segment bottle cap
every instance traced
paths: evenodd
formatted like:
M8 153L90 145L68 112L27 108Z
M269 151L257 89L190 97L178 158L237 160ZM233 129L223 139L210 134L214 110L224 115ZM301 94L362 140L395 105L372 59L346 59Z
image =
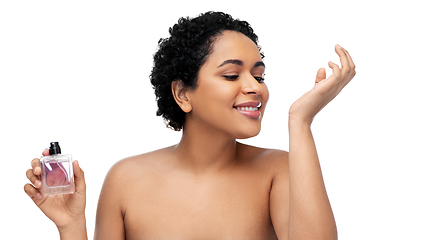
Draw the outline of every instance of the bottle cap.
M50 155L61 154L61 150L58 142L51 142L50 144L49 153Z

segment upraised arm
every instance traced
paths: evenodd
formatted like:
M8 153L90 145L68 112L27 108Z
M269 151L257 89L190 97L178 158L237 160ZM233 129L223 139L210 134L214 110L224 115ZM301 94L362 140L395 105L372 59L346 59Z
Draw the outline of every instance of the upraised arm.
M318 69L314 87L295 102L291 107L289 113L289 162L288 179L279 180L274 179L272 191L279 191L279 193L272 194L275 198L271 200L271 214L274 225L278 235L281 239L310 239L314 240L321 239L326 240L337 239L337 230L333 212L331 208L325 187L315 144L311 130L311 124L316 114L338 95L343 88L348 84L355 75L355 66L348 52L337 44L334 51L339 55L342 68L330 61L328 66L333 69L333 74L327 79L325 69ZM289 210L282 213L273 212L272 206L275 209L281 209L278 204ZM289 187L289 191L282 190ZM289 212L287 217L285 212Z

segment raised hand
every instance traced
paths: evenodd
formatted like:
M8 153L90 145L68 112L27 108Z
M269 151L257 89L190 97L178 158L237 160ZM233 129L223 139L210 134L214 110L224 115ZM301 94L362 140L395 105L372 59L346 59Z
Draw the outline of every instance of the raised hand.
M317 113L321 111L328 103L338 95L345 86L349 83L356 73L354 64L348 52L343 48L336 44L335 51L339 56L342 67L341 68L336 64L332 62L329 62L329 67L333 70L333 74L328 78L326 78L326 72L324 68L319 69L316 76L315 84L312 90L306 93L300 98L290 107L289 114L290 121L297 121L311 125L312 122Z

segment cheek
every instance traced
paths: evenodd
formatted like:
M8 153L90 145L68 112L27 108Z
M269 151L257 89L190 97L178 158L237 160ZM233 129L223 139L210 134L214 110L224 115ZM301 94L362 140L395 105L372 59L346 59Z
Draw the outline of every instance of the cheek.
M203 81L201 87L202 87L200 92L202 100L206 101L209 104L216 105L215 103L227 105L231 105L234 103L235 99L240 91L236 85L230 82L225 82L218 79L210 78L206 80L208 81Z
M262 85L263 89L262 93L260 94L260 98L262 102L262 103L266 104L268 102L269 98L269 92L267 87L268 86L264 84Z
M263 85L263 90L261 94L259 95L259 99L261 102L262 103L262 107L260 109L262 116L263 117L266 107L267 103L269 99L269 93L268 89L266 85Z

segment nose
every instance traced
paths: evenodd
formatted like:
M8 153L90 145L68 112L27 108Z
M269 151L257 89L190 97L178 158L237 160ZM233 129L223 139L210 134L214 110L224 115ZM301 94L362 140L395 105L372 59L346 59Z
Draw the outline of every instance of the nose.
M263 92L263 88L261 84L252 76L248 78L247 78L246 82L245 80L242 87L241 92L246 95L251 94L259 95Z

